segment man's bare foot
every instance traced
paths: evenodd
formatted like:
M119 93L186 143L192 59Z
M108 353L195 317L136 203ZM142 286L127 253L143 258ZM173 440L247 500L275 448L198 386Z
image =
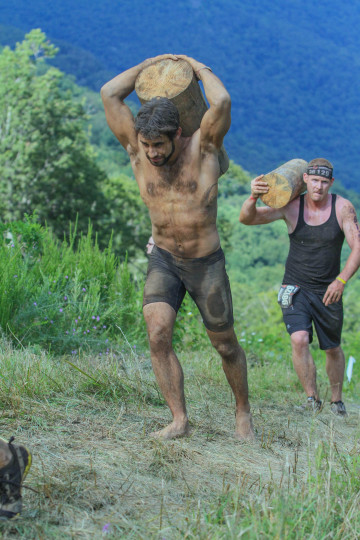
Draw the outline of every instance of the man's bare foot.
M240 411L236 413L236 419L235 436L238 440L243 441L251 441L255 440L255 436L253 428L252 417L250 413Z
M158 439L162 439L166 440L180 437L188 435L189 431L189 424L187 420L184 422L173 422L161 430L150 433L150 437Z

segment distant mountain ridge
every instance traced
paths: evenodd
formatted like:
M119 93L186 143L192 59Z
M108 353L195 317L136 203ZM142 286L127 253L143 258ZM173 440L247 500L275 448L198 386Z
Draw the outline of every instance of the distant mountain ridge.
M12 25L26 32L35 27L40 27L52 41L62 40L62 49L72 45L75 52L68 59L77 57L79 61L63 62L62 69L73 72L81 83L98 90L104 80L150 56L165 52L186 53L210 65L223 81L232 96L232 127L224 142L230 157L252 173L266 172L295 157L309 160L321 155L334 162L336 176L347 187L360 191L356 176L358 147L360 142L360 96L358 90L360 79L359 34L360 6L346 0L339 6L320 0L316 5L308 0L274 0L270 3L266 0L221 1L183 0L177 4L163 3L158 0L148 3L136 0L131 3L105 0L100 3L89 0L55 2L15 0L0 7L0 23ZM77 47L86 50L92 56L86 59ZM80 73L84 66L91 66L92 73Z

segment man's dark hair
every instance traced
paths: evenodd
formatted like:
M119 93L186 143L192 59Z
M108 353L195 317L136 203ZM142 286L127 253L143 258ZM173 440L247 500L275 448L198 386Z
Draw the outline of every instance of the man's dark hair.
M168 99L164 97L155 97L141 107L135 119L135 129L137 133L141 133L146 139L152 140L162 135L167 135L171 141L175 136L176 132L179 127L179 114L175 105Z

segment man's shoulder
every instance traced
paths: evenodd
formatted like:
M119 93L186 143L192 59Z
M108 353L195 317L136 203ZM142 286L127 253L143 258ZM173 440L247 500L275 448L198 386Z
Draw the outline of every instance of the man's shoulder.
M354 207L350 200L347 199L338 194L334 194L336 195L336 208L338 211L342 211L343 209L347 209L354 208Z

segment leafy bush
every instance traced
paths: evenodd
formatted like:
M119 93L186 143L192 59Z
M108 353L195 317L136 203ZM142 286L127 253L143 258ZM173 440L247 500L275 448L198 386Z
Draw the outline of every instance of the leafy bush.
M81 235L75 248L76 231L70 232L69 241L58 242L50 231L29 220L0 226L6 237L0 246L0 290L2 298L0 309L0 323L2 330L18 343L24 345L37 344L58 354L70 353L76 354L83 350L91 350L100 354L108 354L110 349L125 339L130 341L135 339L140 343L145 340L145 332L141 314L140 292L131 280L126 261L120 265L111 250L111 244L103 252L99 249L96 239L92 239L92 230L90 225L87 236Z

